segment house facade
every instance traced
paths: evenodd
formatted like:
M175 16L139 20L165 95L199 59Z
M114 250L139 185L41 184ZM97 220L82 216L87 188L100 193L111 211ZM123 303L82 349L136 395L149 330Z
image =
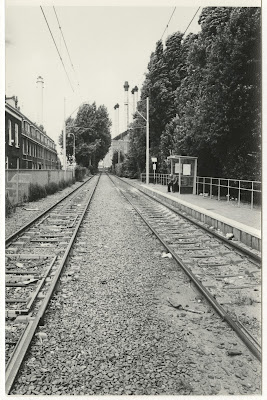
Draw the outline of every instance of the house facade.
M6 169L56 169L60 168L60 164L57 153L55 143L46 133L43 129L34 123L21 112L17 105L17 98L14 97L10 98L6 98L5 107L5 147Z

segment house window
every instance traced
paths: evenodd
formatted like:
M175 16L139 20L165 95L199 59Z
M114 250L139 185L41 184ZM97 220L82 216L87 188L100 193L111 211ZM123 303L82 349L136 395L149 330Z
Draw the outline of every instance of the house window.
M30 128L28 123L25 121L24 124L24 129L26 134L29 134L29 128Z
M18 124L15 124L15 145L18 149L19 145L19 139L18 128Z
M9 144L11 147L13 143L12 140L12 127L11 122L12 121L8 120L8 136Z

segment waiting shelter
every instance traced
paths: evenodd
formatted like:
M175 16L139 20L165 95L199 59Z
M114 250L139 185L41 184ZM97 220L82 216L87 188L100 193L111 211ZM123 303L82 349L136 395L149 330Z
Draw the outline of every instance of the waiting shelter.
M196 194L197 167L197 157L186 156L176 155L172 155L166 158L171 162L171 174L178 176L179 190L179 194Z

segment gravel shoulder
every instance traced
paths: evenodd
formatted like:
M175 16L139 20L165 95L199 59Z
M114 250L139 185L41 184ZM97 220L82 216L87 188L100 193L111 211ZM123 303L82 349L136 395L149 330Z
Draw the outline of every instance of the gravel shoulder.
M162 258L163 247L148 229L106 176L102 176L89 212L79 233L77 241L56 293L47 312L44 326L38 329L46 333L48 340L41 341L36 337L20 372L11 394L22 395L40 394L48 395L242 395L260 394L261 376L260 363L253 357L228 326L213 311L199 295L171 258ZM168 299L177 304L182 304L184 310L177 310L168 303Z

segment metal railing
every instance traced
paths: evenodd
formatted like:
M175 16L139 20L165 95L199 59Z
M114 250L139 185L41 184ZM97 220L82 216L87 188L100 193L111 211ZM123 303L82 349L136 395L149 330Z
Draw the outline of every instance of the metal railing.
M259 181L240 180L236 179L223 178L203 177L197 177L197 188L196 193L201 194L206 197L214 198L218 200L225 200L228 202L235 201L239 207L241 203L245 203L250 204L250 207L253 208L255 204L260 205L261 203L261 182Z
M249 204L251 209L256 205L261 205L261 181L255 181L232 179L225 178L203 177L197 176L196 181L196 194L215 199L219 201L235 202L239 208L241 204ZM153 183L157 184L166 185L169 179L169 174L157 174L149 173L149 183ZM141 182L145 183L146 179L145 172L140 175Z

